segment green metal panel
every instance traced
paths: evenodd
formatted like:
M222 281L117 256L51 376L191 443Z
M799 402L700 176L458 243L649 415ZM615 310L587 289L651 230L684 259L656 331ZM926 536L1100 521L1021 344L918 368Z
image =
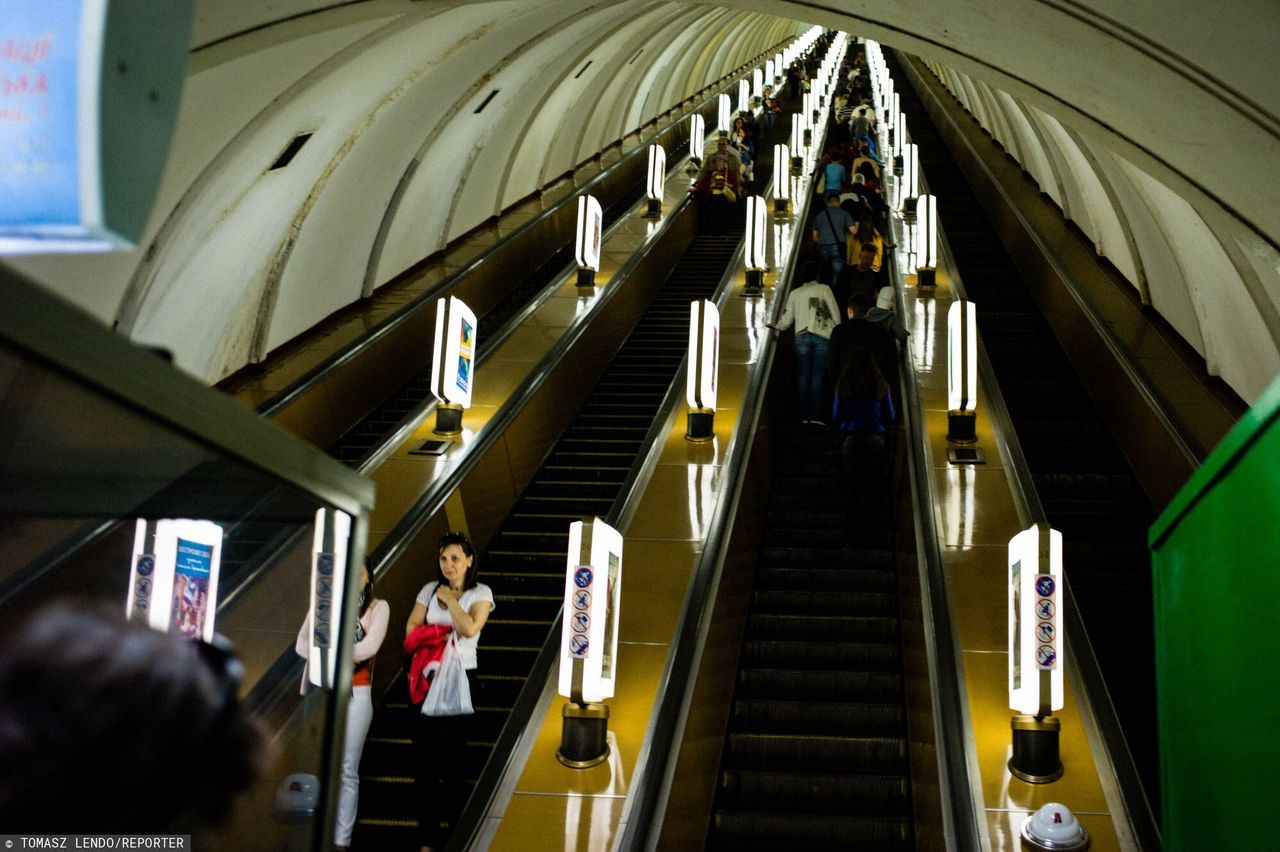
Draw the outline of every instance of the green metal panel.
M1280 548L1280 383L1278 379L1223 441L1152 526L1150 540L1153 553L1157 679L1164 849L1169 850L1274 848L1274 829L1269 818L1276 797L1266 779L1280 762L1280 736L1276 703L1280 690L1276 659L1280 652L1280 574L1276 573Z

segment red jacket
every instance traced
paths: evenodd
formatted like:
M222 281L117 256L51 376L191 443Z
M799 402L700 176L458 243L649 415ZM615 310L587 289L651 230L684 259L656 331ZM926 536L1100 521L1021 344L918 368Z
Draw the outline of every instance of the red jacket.
M408 671L408 678L411 701L419 705L426 697L435 674L439 669L444 650L452 628L423 623L409 633L404 642L404 650L412 655Z

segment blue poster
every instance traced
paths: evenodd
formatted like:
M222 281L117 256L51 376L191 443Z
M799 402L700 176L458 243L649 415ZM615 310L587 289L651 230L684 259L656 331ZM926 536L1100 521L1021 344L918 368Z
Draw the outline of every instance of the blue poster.
M212 545L187 540L178 537L173 591L172 624L180 633L193 638L201 638L209 608L209 591L212 563Z
M81 0L6 0L0 26L0 230L42 229L51 226L69 226L77 231L81 222L78 103L78 73L82 12Z

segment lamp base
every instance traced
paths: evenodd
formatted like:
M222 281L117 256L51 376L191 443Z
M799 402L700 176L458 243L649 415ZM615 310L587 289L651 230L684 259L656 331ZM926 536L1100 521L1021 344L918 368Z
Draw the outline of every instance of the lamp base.
M1062 777L1064 771L1060 758L1060 720L1051 716L1038 717L1019 714L1011 719L1012 739L1012 755L1008 763L1009 770L1016 777L1026 782L1036 784L1050 783Z
M803 145L807 150L812 144L812 129L804 129L802 136Z
M789 203L787 199L779 198L774 198L774 213L779 216L783 216L787 215Z
M793 177L801 177L803 174L803 156L794 156L791 158L790 169L790 175Z
M915 218L916 212L918 197L912 196L903 198L901 206L902 215L907 218Z
M687 422L686 440L697 442L708 442L714 437L714 409L692 409L688 411Z
M604 762L609 754L607 731L609 708L603 704L578 704L569 700L562 708L562 740L556 755L559 762L568 767L578 769L590 768Z
M763 284L764 274L764 270L747 269L745 275L745 282L742 294L745 297L754 297L762 295L764 288Z
M948 411L948 432L946 439L949 443L962 444L976 443L976 412L959 410Z
M917 269L917 286L924 288L932 288L936 286L936 268L930 268L926 267Z
M463 407L459 404L442 402L437 404L435 424L433 431L435 435L449 436L461 434L462 429Z
M595 285L595 270L588 268L578 268L577 285L580 288L593 288Z
M904 167L902 154L894 157L893 162L893 173L896 175L902 175Z
M648 199L647 209L645 214L645 218L651 218L656 219L661 217L662 203L660 199Z

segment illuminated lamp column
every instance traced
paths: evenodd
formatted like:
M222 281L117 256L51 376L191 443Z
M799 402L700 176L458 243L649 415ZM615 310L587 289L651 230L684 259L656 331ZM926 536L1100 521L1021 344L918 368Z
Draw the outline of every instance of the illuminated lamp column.
M207 520L175 519L153 520L137 519L126 609L127 618L144 620L152 628L161 632L175 630L191 638L211 642L214 637L214 624L217 608L218 584L223 535L223 528Z
M960 444L970 444L976 442L976 401L977 353L976 308L973 302L958 300L951 303L948 313L948 426L947 442Z
M589 522L578 521L570 524L567 557L558 689L560 695L569 699L562 708L562 736L556 759L565 765L579 770L601 764L609 755L607 736L609 707L601 702L615 696L623 539L620 533L597 517Z
M1041 522L1015 535L1008 543L1008 586L1009 592L1008 669L1009 705L1019 714L1012 718L1012 756L1007 764L1012 774L1028 783L1046 783L1059 779L1063 773L1059 749L1060 721L1050 714L1064 707L1064 658L1062 572L1062 534Z
M705 139L705 121L700 114L695 113L690 117L689 154L689 162L685 170L691 181L695 179L703 164L702 155Z
M903 168L902 183L900 191L900 208L904 216L914 216L919 193L920 177L919 173L918 146L913 143L909 143L904 146L903 153Z
M330 509L321 509L316 511L313 535L312 570L309 599L311 619L311 632L308 638L308 680L313 685L330 689L337 683L336 670L339 645L339 624L344 612L351 519L346 513Z
M917 286L924 288L933 288L936 284L938 215L935 196L927 194L919 197L916 205L915 252L917 259Z
M752 96L753 100L760 100L763 96L765 73L762 69L758 68L753 70L752 75Z
M750 83L745 77L739 81L738 88L737 112L742 113L750 110L750 102L751 96Z
M762 295L764 274L768 268L766 256L766 208L765 199L761 196L749 196L746 200L746 222L744 248L745 286L742 294L749 297Z
M786 145L780 144L774 146L773 171L774 210L777 215L785 215L788 209L789 195L789 170L790 154Z
M785 70L787 66L783 53L780 52L775 55L773 70L774 75L773 80L775 87L781 84Z
M894 157L893 164L894 174L902 175L904 167L903 159L905 152L906 140L908 136L907 127L907 120L904 113L898 112L891 128L891 137L890 142Z
M718 125L717 130L727 132L731 129L732 119L732 103L730 97L727 93L721 93L718 97Z
M456 435L461 432L463 412L471 403L474 378L477 321L474 312L458 298L452 296L437 301L431 382L431 391L440 400L436 409L436 422L434 433L440 435Z
M646 217L657 218L661 217L662 203L665 191L666 169L666 162L665 151L661 145L657 144L649 145L647 178L646 187L647 203Z
M763 75L764 82L772 88L774 84L775 76L775 70L776 64L773 58L765 59Z
M713 436L718 376L719 315L715 304L709 300L691 301L689 336L689 348L686 395L688 407L686 439L695 442L703 442L711 440Z
M804 151L808 147L810 139L809 130L805 127L803 116L797 113L792 115L791 146L791 176L796 177L802 176L804 171Z
M575 259L578 267L577 286L581 288L595 287L595 273L598 272L601 253L602 227L602 209L597 199L590 195L579 196L578 205L575 244Z

